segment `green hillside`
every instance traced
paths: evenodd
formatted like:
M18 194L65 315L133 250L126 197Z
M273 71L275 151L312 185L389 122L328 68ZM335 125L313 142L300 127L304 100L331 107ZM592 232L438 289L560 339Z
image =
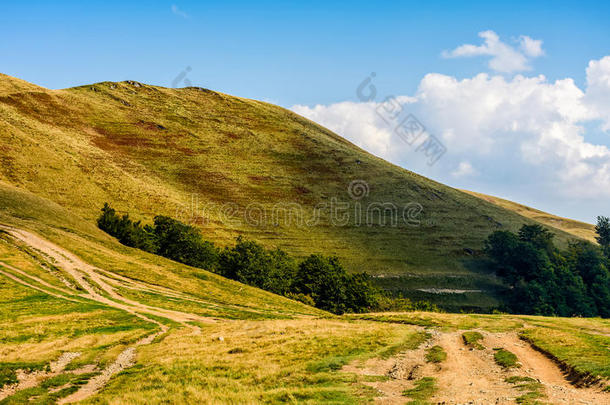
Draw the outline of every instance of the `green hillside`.
M328 131L279 107L198 89L172 90L130 83L105 83L68 90L50 91L4 76L0 85L0 379L0 404L257 404L294 403L312 404L427 403L607 403L610 395L610 324L607 319L419 312L371 313L336 316L316 308L124 245L97 228L95 221L105 200L149 223L155 214L168 214L199 225L205 238L227 245L239 234L300 256L309 253L337 254L353 271L370 271L386 289L407 291L414 298L434 299L449 307L491 308L497 304L492 292L500 286L494 276L485 273L480 251L483 238L496 229L516 230L521 224L535 222L512 211L511 204L499 205L439 184L375 158ZM398 207L416 201L424 208L419 225L343 224L334 224L326 209L317 224L301 225L284 221L280 215L263 224L237 220L241 214L272 210L277 202L296 203L310 217L317 204L334 200L364 206L372 202L391 202ZM346 189L354 179L368 183L369 196L353 200ZM216 205L199 216L188 213L192 200ZM429 292L432 287L484 291L440 294ZM499 364L498 352L514 361L510 366ZM555 229L560 243L565 243L571 234ZM475 336L476 350L469 346L467 336Z
M464 190L465 192L515 212L525 217L530 218L540 223L556 229L560 229L582 239L595 243L597 237L594 225L554 215L504 199L475 192Z
M428 179L388 163L365 152L329 130L280 107L199 88L170 89L131 82L106 82L62 90L49 90L6 76L0 76L0 181L8 187L14 187L54 203L69 212L73 224L92 226L104 201L148 223L159 213L199 225L205 237L221 245L229 244L240 234L270 247L277 246L299 257L316 252L338 256L351 271L364 271L377 276L384 287L453 306L491 307L497 304L493 296L499 282L480 268L478 256L484 239L496 229L516 230L524 223L534 223L535 219ZM348 191L353 181L365 186L369 194L357 199ZM430 288L474 290L461 294L438 294L422 291ZM554 228L560 245L574 236ZM403 208L410 208L407 222L403 216ZM359 223L356 208L363 212ZM367 225L367 207L372 208ZM8 203L0 198L0 207ZM345 213L351 216L343 223Z

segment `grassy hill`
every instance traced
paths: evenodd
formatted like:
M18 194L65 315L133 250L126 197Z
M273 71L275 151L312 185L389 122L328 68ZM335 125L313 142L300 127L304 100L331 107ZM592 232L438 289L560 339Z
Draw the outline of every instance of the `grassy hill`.
M520 204L508 200L471 191L463 190L465 192L495 204L506 209L513 211L523 216L534 220L551 228L560 229L581 239L587 240L596 244L596 234L594 225L566 218L561 217L551 214Z
M98 210L106 200L146 221L160 213L192 219L210 239L224 245L240 234L300 255L312 252L336 253L353 269L384 275L377 280L389 289L405 289L458 306L494 306L495 278L479 270L478 253L483 239L494 229L511 229L542 218L519 214L508 202L499 205L434 182L377 159L322 128L279 107L198 89L171 90L132 83L105 83L54 92L12 78L0 78L0 350L0 404L117 404L320 403L351 404L389 401L495 403L511 398L517 403L608 403L610 324L607 320L413 312L334 316L315 308L123 245L95 227ZM297 203L310 216L317 204L335 199L349 203L390 202L399 205L417 201L423 208L420 226L398 226L333 224L327 209L317 225L301 226L276 218L259 225L238 218L249 205L272 211L276 202ZM436 295L417 290L432 288L469 288L484 285L490 289L479 293ZM369 186L369 196L355 200L346 192L351 180L364 180ZM513 369L496 363L499 350L517 360ZM194 193L199 204L216 204L203 213L190 214ZM464 333L478 337L476 350L466 347ZM571 235L557 228L558 239L564 243ZM447 354L430 363L431 351Z
M105 201L145 222L162 213L199 225L206 238L225 246L240 234L269 246L278 246L299 257L318 252L338 256L351 271L365 271L378 276L382 286L453 306L491 307L497 304L493 291L499 287L496 278L481 269L478 259L483 240L496 229L515 230L524 223L555 225L522 211L453 189L374 157L330 131L283 108L257 101L235 97L200 88L169 89L132 82L106 82L62 90L49 90L6 76L0 76L0 182L62 206L74 217L92 225ZM573 236L567 227L552 227L561 245ZM428 288L473 290L462 294L435 294ZM359 184L367 191L361 198L348 190ZM411 207L408 221L403 220L403 208ZM372 209L366 224L367 207Z

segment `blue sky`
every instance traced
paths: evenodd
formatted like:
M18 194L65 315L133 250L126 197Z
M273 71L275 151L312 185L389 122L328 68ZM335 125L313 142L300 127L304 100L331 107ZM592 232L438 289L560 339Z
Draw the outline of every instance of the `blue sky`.
M464 2L338 2L330 5L325 2L308 2L285 4L278 2L174 2L71 1L47 2L4 2L0 19L2 72L51 88L61 88L99 81L132 79L167 86L187 66L193 68L188 77L193 83L240 96L272 100L281 105L328 103L354 98L354 86L371 71L378 72L379 87L392 94L411 94L425 73L436 72L462 77L472 76L481 70L481 60L444 60L439 53L463 43L476 41L478 31L492 29L504 38L524 34L544 40L547 56L536 61L533 67L551 79L569 76L582 83L587 61L607 55L610 33L610 4L606 2ZM180 12L172 12L172 5Z
M155 2L83 1L43 2L4 2L1 15L0 71L49 88L61 88L108 80L117 81L130 79L169 87L179 74L190 66L186 79L192 84L240 96L264 100L290 108L330 128L368 150L406 168L451 185L502 196L558 214L593 222L596 215L610 213L610 78L610 36L610 3L581 1L439 2L290 2ZM406 146L368 110L378 108L384 96L400 96L403 109L416 114L430 132L444 142L448 152L434 166L427 165L425 157ZM356 97L355 88L372 72L376 73L374 84L380 96L367 111ZM505 66L516 58L524 59L520 69ZM524 37L537 48L526 52Z

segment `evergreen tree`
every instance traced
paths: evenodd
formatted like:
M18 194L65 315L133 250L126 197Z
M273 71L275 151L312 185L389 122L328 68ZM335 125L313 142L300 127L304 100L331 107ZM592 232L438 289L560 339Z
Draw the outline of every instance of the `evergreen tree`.
M597 219L596 231L597 235L596 239L603 251L607 258L610 258L610 218L602 216L598 216Z

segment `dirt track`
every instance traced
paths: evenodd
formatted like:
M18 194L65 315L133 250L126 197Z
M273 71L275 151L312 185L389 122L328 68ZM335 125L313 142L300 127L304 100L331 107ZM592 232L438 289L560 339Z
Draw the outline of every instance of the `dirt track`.
M439 391L431 398L430 402L445 404L514 404L516 398L524 393L505 381L508 376L531 377L541 382L545 396L542 401L558 404L610 404L610 395L595 388L576 388L567 381L556 364L519 339L515 333L488 333L483 331L485 350L473 350L463 344L460 331L444 333L434 330L427 330L433 337L415 350L407 351L389 359L370 359L362 364L358 363L345 366L342 371L365 375L390 377L385 381L365 382L380 392L376 402L382 404L401 404L410 401L403 394L404 390L413 387L413 382L422 377L436 377ZM73 301L92 300L126 311L158 326L159 330L143 338L127 348L108 366L75 393L63 399L60 403L72 403L88 398L105 386L114 375L135 363L137 347L148 344L168 330L168 326L146 315L151 315L171 320L192 328L195 333L201 332L192 322L211 322L210 318L146 305L123 297L115 290L119 287L141 289L162 294L178 295L163 288L133 281L125 277L113 275L86 263L68 251L30 232L0 226L17 241L24 244L76 280L82 290L60 288L5 263L0 263L7 271L0 269L0 274L24 285L57 297ZM51 372L19 373L19 383L0 390L0 400L20 390L38 385L42 381L61 372L78 353L65 353L51 365ZM516 354L523 366L509 371L504 370L494 362L492 348L502 347ZM447 352L447 359L439 365L426 363L424 359L426 349L433 345L440 345Z
M452 332L444 333L432 330L432 338L416 350L404 352L391 359L370 359L362 364L356 363L344 367L342 371L365 375L389 376L388 381L368 382L364 383L380 391L375 403L384 404L404 404L411 400L402 395L405 390L413 387L416 380L423 377L433 377L437 379L438 391L429 401L434 404L471 404L475 405L502 404L515 404L515 399L525 393L504 380L508 377L513 376L529 377L539 381L543 385L542 391L546 398L541 398L542 402L556 404L588 404L595 405L610 404L610 394L604 393L598 388L576 388L567 381L561 371L555 363L519 339L516 333L489 333L480 331L485 337L483 344L486 348L482 350L472 349L464 345L460 332ZM516 354L522 366L509 370L505 370L494 362L492 348L504 348ZM426 349L434 345L440 345L447 352L447 359L438 365L426 363L425 358Z
M20 243L24 244L42 256L46 260L71 276L82 290L69 290L52 285L39 278L29 274L6 263L0 262L2 266L11 271L11 273L0 269L1 274L23 285L62 299L73 301L88 299L125 311L158 326L160 330L143 338L120 353L116 360L73 394L61 400L60 403L71 403L85 399L94 394L106 385L114 375L135 363L136 347L152 343L155 338L166 333L169 327L161 322L146 316L150 315L171 320L189 327L197 334L201 333L200 328L191 322L214 322L211 319L193 314L150 306L125 298L116 292L116 287L133 288L133 283L123 277L109 278L102 270L88 264L66 250L30 232L8 227L0 227ZM0 390L0 400L21 390L37 386L42 381L59 373L74 357L68 357L64 354L55 362L51 363L51 372L36 372L28 373L20 372L18 376L19 382ZM142 283L137 283L141 288L158 293L165 293L164 289ZM58 363L64 367L56 367ZM63 363L68 358L68 363Z

